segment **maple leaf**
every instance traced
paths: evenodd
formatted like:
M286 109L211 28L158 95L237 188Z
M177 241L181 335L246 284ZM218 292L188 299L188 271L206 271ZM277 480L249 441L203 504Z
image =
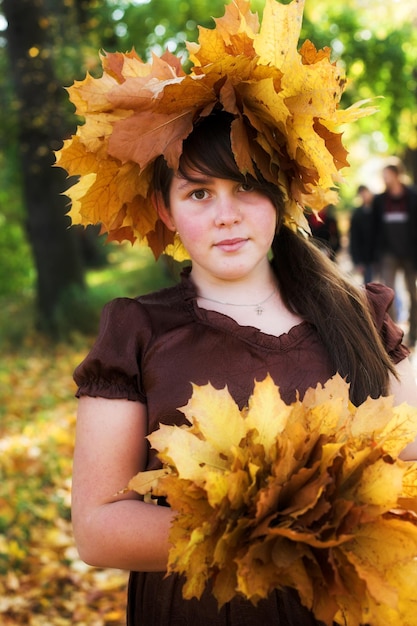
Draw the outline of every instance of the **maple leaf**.
M232 114L231 143L237 165L243 174L255 172L255 165L265 179L275 184L282 190L285 200L284 222L288 227L309 229L303 212L306 208L316 211L337 202L336 184L341 181L339 170L349 164L339 127L376 111L366 100L343 110L338 107L346 84L345 71L330 60L330 49L317 50L309 40L297 49L305 0L294 0L287 5L274 0L266 0L261 25L256 14L251 12L249 0L235 0L226 5L224 16L215 19L215 29L199 28L198 43L187 43L192 68L186 74L178 58L167 52L160 57L153 55L148 63L143 62L133 50L127 53L106 53L101 56L103 75L97 79L88 75L68 89L70 99L85 122L57 154L57 165L82 179L66 192L72 202L71 219L80 224L100 223L110 240L127 240L148 243L157 258L163 251L182 261L189 254L159 220L150 193L151 175L155 159L162 154L174 171L178 166L184 141L200 118L207 116L216 106ZM133 165L124 177L124 194L119 194L111 174L124 165Z
M170 532L171 548L167 570L185 575L184 597L200 597L208 580L212 579L213 593L220 606L239 593L255 604L274 589L288 586L297 590L302 603L314 612L317 619L330 626L334 623L356 626L367 622L377 625L411 626L414 607L414 582L417 571L417 463L403 462L398 456L402 448L415 437L417 426L417 409L404 404L393 408L391 398L368 399L357 408L349 401L349 386L338 374L325 384L308 390L303 399L288 405L282 401L278 388L269 375L262 381L256 381L248 406L240 410L226 388L217 390L212 385L196 386L187 405L181 408L189 424L181 427L163 425L148 437L163 464L163 469L147 477L146 471L131 480L129 487L145 494L150 482L152 493L165 496L177 513ZM397 583L397 574L403 582L400 589Z

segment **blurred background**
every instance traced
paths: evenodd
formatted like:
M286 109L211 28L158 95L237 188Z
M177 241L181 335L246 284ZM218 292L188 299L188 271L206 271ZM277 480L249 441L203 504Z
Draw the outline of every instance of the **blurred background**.
M71 464L75 407L72 371L91 345L103 304L115 296L135 296L173 282L179 269L162 258L157 264L147 250L126 245L106 245L96 228L69 228L65 172L53 167L54 153L76 129L74 110L64 89L87 74L100 75L99 50L128 52L133 46L144 60L167 49L186 60L185 41L198 39L197 24L213 27L211 16L223 15L224 0L0 0L0 459L0 622L5 625L123 624L125 574L89 569L79 561L72 541L69 512ZM349 150L350 167L340 188L340 203L331 209L338 228L335 261L361 282L350 254L349 242L351 214L359 204L357 187L364 184L375 194L383 190L382 169L387 161L401 163L405 180L411 185L417 184L417 9L415 0L306 0L302 37L311 39L318 49L330 45L334 61L346 66L349 82L342 101L343 109L358 100L377 98L378 113L347 128L343 139ZM251 0L252 9L262 13L263 0ZM397 287L402 295L401 278Z

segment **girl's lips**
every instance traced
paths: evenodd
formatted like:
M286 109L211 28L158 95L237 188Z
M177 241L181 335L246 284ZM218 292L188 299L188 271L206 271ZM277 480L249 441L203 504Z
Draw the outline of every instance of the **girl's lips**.
M247 238L234 238L232 239L228 239L222 240L216 243L215 242L215 247L228 252L235 251L239 250L247 242Z

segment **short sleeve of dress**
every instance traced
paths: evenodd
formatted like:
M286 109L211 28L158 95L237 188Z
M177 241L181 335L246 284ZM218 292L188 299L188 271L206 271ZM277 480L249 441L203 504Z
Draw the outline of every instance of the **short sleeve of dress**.
M98 335L94 345L87 356L74 371L74 379L78 387L77 398L84 395L102 397L110 399L128 399L134 401L146 402L146 397L142 388L141 380L140 365L141 354L150 331L150 326L146 313L140 303L135 300L126 298L120 298L112 301L103 308Z
M404 334L401 328L397 326L389 315L388 310L394 299L394 294L393 290L379 283L370 283L366 285L366 291L371 312L373 316L375 324L386 350L394 364L397 364L404 359L410 354L409 350L402 342Z

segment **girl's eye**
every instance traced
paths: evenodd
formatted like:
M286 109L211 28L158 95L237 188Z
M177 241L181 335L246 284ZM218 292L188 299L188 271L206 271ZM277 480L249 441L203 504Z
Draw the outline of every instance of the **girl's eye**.
M190 195L191 198L197 200L203 200L207 198L208 197L208 193L206 190L202 189L198 189L198 190L193 191Z
M250 192L254 191L254 186L248 183L241 183L239 187L240 191L246 192Z

